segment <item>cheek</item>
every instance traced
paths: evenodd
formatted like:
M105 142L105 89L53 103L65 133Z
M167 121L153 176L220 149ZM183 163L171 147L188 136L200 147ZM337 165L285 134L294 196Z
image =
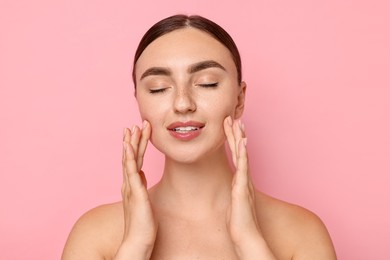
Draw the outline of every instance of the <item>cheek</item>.
M162 139L157 137L159 134L158 128L159 129L161 128L157 127L161 125L161 116L157 113L158 109L151 109L150 106L143 107L139 106L139 110L142 120L144 120L148 121L151 127L152 132L151 130L150 142L158 149L159 145L155 143L155 139L156 140Z
M152 128L152 131L158 125L162 123L158 121L162 120L161 119L161 115L158 114L158 108L154 109L152 109L149 107L148 107L145 109L139 107L140 117L141 115L142 120L145 120L149 122Z
M208 110L213 112L212 113L213 117L217 118L216 119L221 117L225 118L226 116L233 115L237 104L237 100L236 100L233 95L222 95L217 97L211 102L205 102L206 104L204 105L208 106Z
M149 122L148 109L148 108L142 105L144 104L137 99L138 103L138 108L140 115L143 120L148 120Z
M151 139L153 139L154 134L156 127L158 116L157 111L158 111L157 109L153 109L153 106L147 105L144 104L146 103L138 102L138 107L141 119L144 120L148 121L150 125L152 130ZM155 110L154 112L152 111Z
M163 108L160 102L153 102L149 100L142 99L138 99L138 106L140 115L142 119L142 120L146 120L150 123L152 131L151 137L151 141L154 145L154 141L161 130L164 122L163 121L164 117ZM158 137L157 140L159 139Z
M156 119L154 118L158 118L158 112L161 111L161 107L159 106L160 102L155 102L155 100L149 98L144 94L139 94L139 96L137 96L138 107L140 115L143 120L147 120L151 123Z

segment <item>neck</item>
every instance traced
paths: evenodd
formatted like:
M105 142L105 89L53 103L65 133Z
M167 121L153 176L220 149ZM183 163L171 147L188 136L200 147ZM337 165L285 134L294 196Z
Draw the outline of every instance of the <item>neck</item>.
M226 152L223 146L219 150L203 159L192 163L181 163L168 158L165 161L164 173L160 183L156 185L153 192L159 205L166 205L170 208L179 208L185 211L193 212L195 208L197 212L206 212L220 208L225 208L230 199L231 185L233 175Z

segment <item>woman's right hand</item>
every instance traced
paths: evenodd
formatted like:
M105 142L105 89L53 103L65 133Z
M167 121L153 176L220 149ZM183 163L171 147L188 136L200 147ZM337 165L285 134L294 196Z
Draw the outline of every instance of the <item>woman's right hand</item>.
M141 129L137 126L133 126L132 130L124 128L123 149L123 158L122 162L123 172L123 177L122 194L124 214L124 234L122 243L117 252L115 259L149 259L151 255L156 237L157 231L157 223L154 217L151 203L148 196L146 180L145 176L142 170L143 158L146 150L147 144L151 134L151 125L145 120Z

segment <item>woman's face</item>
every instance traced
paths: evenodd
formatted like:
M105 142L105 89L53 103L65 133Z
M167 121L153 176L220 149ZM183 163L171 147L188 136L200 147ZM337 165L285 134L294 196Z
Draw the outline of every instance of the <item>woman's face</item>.
M141 116L145 120L149 121L152 127L151 143L168 157L178 161L190 163L210 155L224 145L225 137L223 126L223 120L229 115L236 119L242 115L245 92L245 84L238 85L237 80L237 71L229 50L215 39L206 33L194 28L185 28L168 33L153 41L143 52L136 64L136 76L137 90L136 95Z

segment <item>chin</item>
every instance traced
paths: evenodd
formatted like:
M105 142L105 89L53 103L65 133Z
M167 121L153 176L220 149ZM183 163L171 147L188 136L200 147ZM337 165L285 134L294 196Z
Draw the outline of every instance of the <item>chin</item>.
M204 160L209 160L221 151L220 147L224 151L224 147L225 139L223 138L215 137L215 136L206 140L195 140L187 142L183 141L177 143L177 141L169 141L169 139L173 137L168 136L163 138L156 135L152 136L150 141L156 149L166 156L166 158L175 162L185 164L192 164L200 162Z
M166 155L170 160L180 164L186 164L190 165L199 162L199 159L197 158L192 157L176 156L170 156Z
M185 164L193 164L198 162L205 158L205 153L200 151L194 151L195 149L187 147L189 148L182 147L182 149L174 149L164 150L157 148L158 150L164 154L167 158L168 159L178 163Z

